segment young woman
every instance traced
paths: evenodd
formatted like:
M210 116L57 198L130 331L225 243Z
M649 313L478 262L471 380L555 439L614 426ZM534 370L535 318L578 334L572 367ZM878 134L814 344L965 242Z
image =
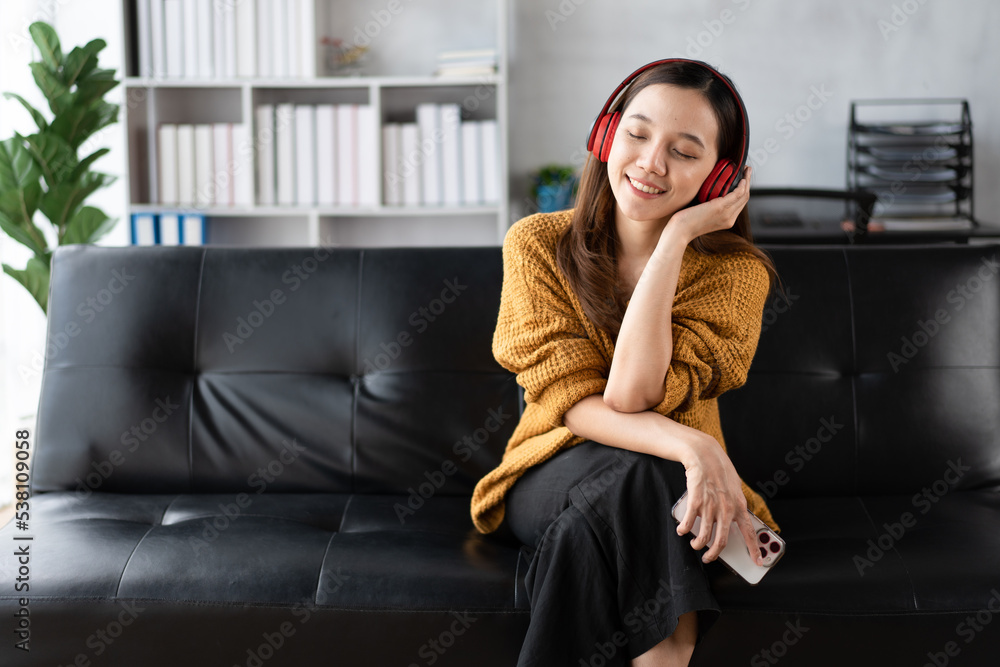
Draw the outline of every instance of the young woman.
M708 525L729 526L735 519L751 554L758 554L747 509L780 532L762 497L743 483L726 453L716 397L744 383L758 342L764 303L777 276L770 258L752 243L747 214L750 169L733 173L746 159L748 129L743 105L730 81L702 62L673 59L652 63L632 74L607 118L596 123L575 210L525 217L510 228L503 244L504 278L492 353L525 390L525 408L499 466L479 481L472 499L472 518L479 532L493 532L504 520L532 556L525 580L532 608L518 667L574 665L687 665L695 647L721 613L702 565L716 559L727 541L727 529L687 537L697 515ZM669 512L685 489L689 494L688 512L678 526ZM716 181L721 165L730 178L723 188Z

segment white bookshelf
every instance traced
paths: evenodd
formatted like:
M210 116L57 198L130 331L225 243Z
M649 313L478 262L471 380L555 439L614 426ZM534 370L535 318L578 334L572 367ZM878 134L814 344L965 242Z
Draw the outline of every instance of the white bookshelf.
M371 75L297 78L252 77L172 78L135 76L140 73L137 14L139 3L158 0L124 0L123 22L126 71L121 119L127 128L128 166L128 213L193 210L206 215L209 244L248 246L342 245L347 246L456 245L500 245L509 224L508 166L507 51L508 0L491 0L481 3L454 3L447 0L422 0L420 4L399 0L400 12L372 38L365 69ZM376 174L358 174L359 178L373 178L377 186L375 206L261 206L254 187L254 204L247 206L181 207L159 204L156 130L161 123L247 123L254 138L254 109L260 104L371 104L375 110L377 130ZM460 103L463 120L497 120L498 202L494 205L424 206L392 206L384 205L381 126L387 123L413 122L417 103ZM387 5L379 0L314 0L316 55L315 72L325 73L319 40L324 34L349 41L355 29L368 25ZM463 78L431 76L438 51L493 47L497 51L498 65L496 74ZM249 167L257 182L256 152Z

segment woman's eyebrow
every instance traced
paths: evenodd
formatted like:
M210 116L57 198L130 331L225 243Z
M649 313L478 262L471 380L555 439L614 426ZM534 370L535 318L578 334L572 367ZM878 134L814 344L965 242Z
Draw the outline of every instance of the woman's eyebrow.
M677 133L682 137L695 143L703 149L705 148L705 144L698 136L684 132ZM652 122L650 118L640 113L633 113L627 118L634 118L641 121L649 123Z

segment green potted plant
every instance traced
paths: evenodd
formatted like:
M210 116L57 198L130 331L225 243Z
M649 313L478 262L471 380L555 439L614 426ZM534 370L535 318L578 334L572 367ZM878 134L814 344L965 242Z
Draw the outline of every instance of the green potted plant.
M539 212L550 212L562 210L572 207L578 187L578 177L573 167L564 165L552 164L542 167L532 175L531 197L535 200Z
M104 40L96 39L63 55L56 31L45 22L34 22L28 29L41 54L41 60L30 64L34 80L46 98L53 117L50 121L18 94L4 93L5 97L19 101L31 115L38 129L35 133L25 136L18 134L0 143L0 230L34 253L23 270L3 264L3 271L24 286L46 313L52 248L42 230L35 222L35 213L40 211L52 226L56 245L92 243L108 232L116 223L98 208L84 205L85 199L95 191L114 182L114 176L89 170L92 164L109 150L103 147L82 158L77 157L80 147L96 132L117 121L119 105L104 102L103 96L118 84L114 69L99 69L97 54L107 46Z

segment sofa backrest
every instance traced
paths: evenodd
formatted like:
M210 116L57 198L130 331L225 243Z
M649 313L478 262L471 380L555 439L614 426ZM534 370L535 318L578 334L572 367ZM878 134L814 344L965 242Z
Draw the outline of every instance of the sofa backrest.
M465 495L498 461L521 413L521 394L512 374L498 365L490 353L503 275L500 247L351 249L347 248L100 247L68 246L57 249L53 261L48 330L33 478L34 490L147 492L336 491ZM719 398L726 445L743 479L766 497L897 493L974 488L1000 482L1000 282L996 274L1000 245L938 246L768 246L787 289L787 302L775 293L765 306L761 339L746 385Z
M499 305L503 261L499 247L374 249L342 248L109 247L69 246L58 248L53 259L46 355L38 417L38 442L33 475L34 490L137 492L326 492L470 494L476 482L498 462L520 415L520 395L514 377L492 358L491 343Z
M914 505L928 506L945 492L1000 485L1000 245L924 244L908 246L767 246L787 287L788 299L772 294L764 310L762 337L745 386L720 396L720 415L728 449L743 480L765 497L837 496L863 494L914 494Z

